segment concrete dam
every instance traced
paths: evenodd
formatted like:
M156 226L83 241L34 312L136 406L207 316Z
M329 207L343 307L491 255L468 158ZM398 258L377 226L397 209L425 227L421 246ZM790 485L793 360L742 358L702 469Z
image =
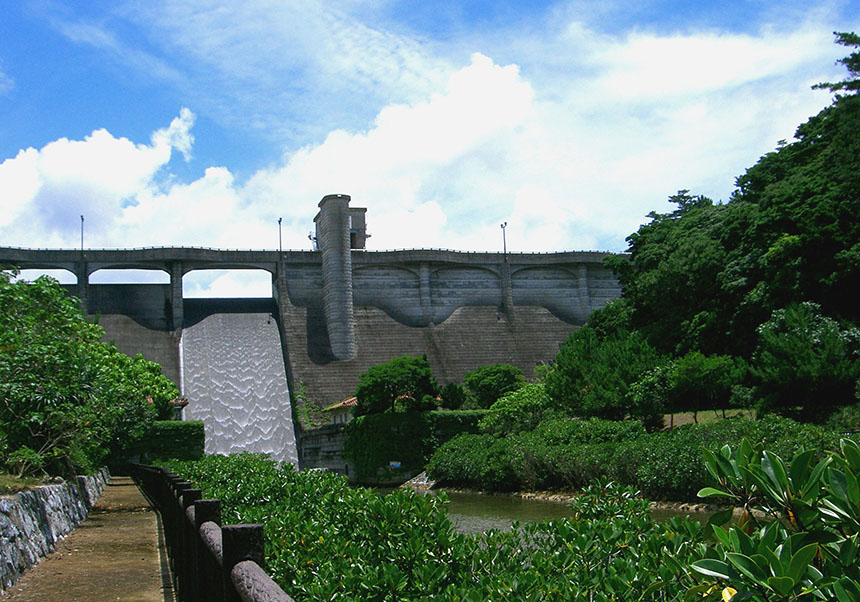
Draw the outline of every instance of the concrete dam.
M439 383L461 382L465 372L490 363L511 363L531 375L536 365L552 362L561 344L593 311L620 295L620 285L603 263L608 252L483 253L436 250L366 251L365 209L350 207L347 195L329 195L319 203L314 251L241 251L185 247L100 250L55 250L0 248L0 264L25 269L66 269L77 276L77 284L65 286L99 322L119 350L158 362L190 401L185 416L205 421L208 452L228 452L240 449L264 452L291 462L295 457L292 402L301 387L310 401L322 407L353 395L360 373L395 356L425 354ZM199 269L258 269L271 273L273 296L265 299L184 299L181 277ZM103 269L153 269L167 272L171 284L89 284L90 274Z

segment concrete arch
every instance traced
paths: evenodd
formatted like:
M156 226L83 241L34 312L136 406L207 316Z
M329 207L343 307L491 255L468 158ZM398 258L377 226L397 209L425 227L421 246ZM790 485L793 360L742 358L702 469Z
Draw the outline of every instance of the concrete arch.
M442 266L432 271L429 277L430 302L432 309L432 321L436 324L443 322L460 306L494 306L501 307L503 303L502 278L496 271L483 266L469 265Z
M377 265L357 267L353 270L352 283L353 303L355 307L377 307L402 324L417 326L425 325L427 321L422 305L420 275L413 270L404 265L381 264Z
M571 324L583 324L588 315L591 304L589 292L588 271L585 263L571 267L563 266L538 266L521 268L512 273L511 284L513 303L517 306L538 306L543 307L559 318Z
M20 270L16 280L23 280L32 281L43 275L49 276L55 279L62 285L73 285L77 284L77 276L74 271L66 268L55 268L37 269L29 268Z

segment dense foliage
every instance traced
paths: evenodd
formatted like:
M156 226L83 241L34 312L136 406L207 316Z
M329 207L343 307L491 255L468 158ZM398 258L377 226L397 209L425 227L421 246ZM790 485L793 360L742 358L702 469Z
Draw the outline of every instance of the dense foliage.
M691 565L706 581L695 589L715 601L721 597L715 592L728 590L733 599L763 602L781 600L838 600L842 602L860 602L860 445L844 439L839 446L841 453L831 453L820 459L813 449L798 453L790 463L785 463L779 455L743 441L733 452L728 446L706 454L706 466L720 486L701 490L700 495L729 501L744 509L738 523L725 529L714 525L715 544L707 548L704 558Z
M853 397L860 373L860 327L843 328L836 321L821 314L819 306L812 303L803 303L775 311L770 319L758 328L759 342L752 359L752 370L758 381L757 391L761 408L770 409L792 403L798 406L807 413L820 413L827 414Z
M648 504L634 490L607 483L590 485L573 503L574 518L526 525L479 535L456 534L444 513L445 497L421 496L406 489L383 496L369 490L349 488L345 479L321 472L296 473L290 464L281 467L259 456L211 456L199 462L173 464L171 468L200 487L205 498L221 498L224 523L263 523L268 571L289 595L299 600L441 600L445 601L524 600L552 601L717 600L821 600L860 601L860 573L858 559L860 528L860 446L843 440L840 453L829 453L820 460L814 450L800 451L788 465L776 454L743 442L735 454L727 447L706 455L706 467L715 485L699 492L739 504L744 511L738 524L724 528L732 509L715 514L705 526L688 518L655 523ZM755 510L768 517L760 522Z
M479 423L480 429L485 432L501 436L534 429L543 420L552 414L552 403L542 383L533 383L525 385L520 388L506 394L492 404L486 416Z
M389 412L398 409L408 410L432 409L435 405L435 398L438 393L438 386L434 378L426 356L402 356L372 367L360 376L356 391L357 404L354 411L356 416ZM400 407L394 407L397 401Z
M604 334L587 324L570 336L560 349L553 367L545 376L546 391L558 406L571 415L587 417L591 416L619 420L631 415L641 417L646 408L634 407L629 393L631 385L645 372L659 365L665 359L636 331L619 329Z
M706 533L700 523L677 519L664 524L653 523L646 503L630 491L603 486L589 491L576 501L577 519L527 525L521 528L475 536L455 533L445 514L445 497L422 496L403 489L384 496L368 490L348 487L345 479L319 472L295 473L289 465L280 468L259 456L210 457L198 463L174 464L173 470L203 488L203 496L222 499L224 523L249 522L264 523L268 571L294 599L306 601L341 600L439 600L451 602L497 600L682 600L685 583L696 583L685 565L702 557L697 551Z
M169 401L179 395L176 387L162 375L160 367L139 355L132 358L99 341L104 332L100 327L87 321L74 298L66 296L56 281L43 276L34 282L14 281L11 272L0 272L0 461L20 474L45 472L62 474L90 470L103 462L106 457L142 437L157 416L157 408L169 410Z

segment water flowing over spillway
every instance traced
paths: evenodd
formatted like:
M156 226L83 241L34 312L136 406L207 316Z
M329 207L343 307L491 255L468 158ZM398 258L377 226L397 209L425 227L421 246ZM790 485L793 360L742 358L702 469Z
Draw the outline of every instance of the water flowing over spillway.
M184 330L181 338L182 390L190 402L184 411L185 419L204 421L207 453L225 454L241 452L266 453L274 460L297 463L296 442L277 321L267 314L215 314Z

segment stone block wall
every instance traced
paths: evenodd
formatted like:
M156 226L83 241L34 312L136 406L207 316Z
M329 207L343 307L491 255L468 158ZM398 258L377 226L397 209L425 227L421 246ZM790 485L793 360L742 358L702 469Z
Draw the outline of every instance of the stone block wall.
M304 432L299 435L299 445L302 457L302 469L324 469L354 479L354 470L350 462L344 458L343 451L346 435L343 424L328 425Z
M36 564L56 547L57 543L87 517L89 511L101 495L109 477L107 468L93 475L77 477L75 481L39 487L12 495L0 497L0 577L0 591L12 586L28 568Z

